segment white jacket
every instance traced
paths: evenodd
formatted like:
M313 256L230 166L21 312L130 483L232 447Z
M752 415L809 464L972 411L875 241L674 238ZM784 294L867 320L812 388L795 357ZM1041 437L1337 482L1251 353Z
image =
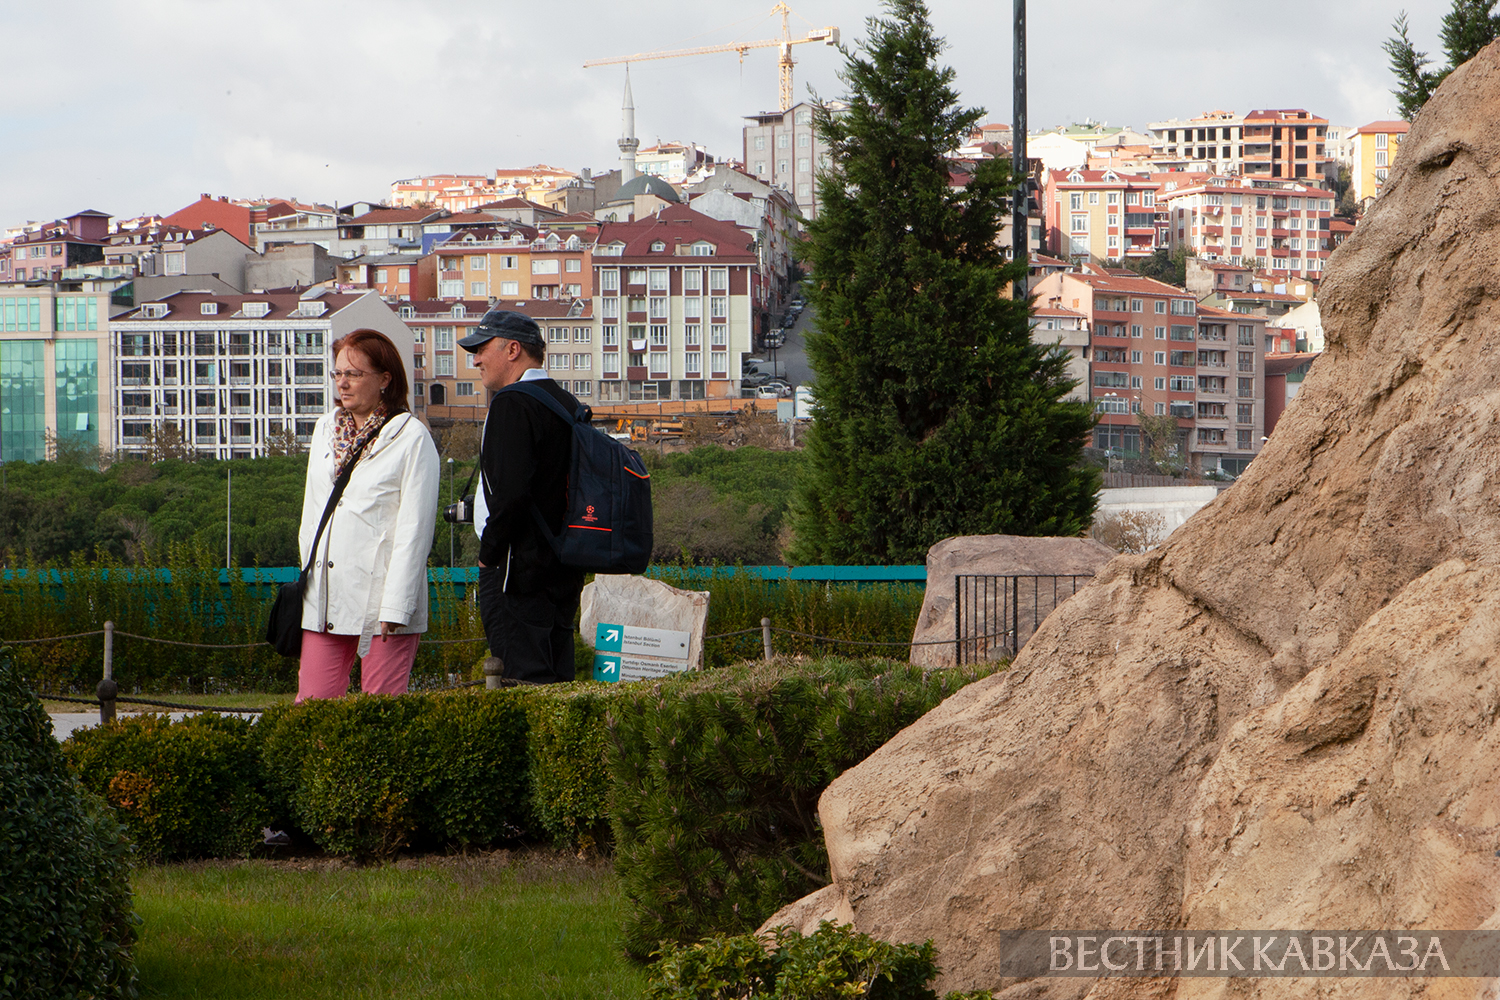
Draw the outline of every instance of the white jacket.
M427 428L408 412L392 417L365 448L319 542L319 553L305 587L302 622L305 630L360 636L358 653L365 656L383 620L401 625L401 633L422 633L427 629L428 589L427 559L432 544L440 477L438 455ZM334 484L332 437L335 413L331 411L318 420L309 447L309 460L299 540L302 565L306 565L313 539Z

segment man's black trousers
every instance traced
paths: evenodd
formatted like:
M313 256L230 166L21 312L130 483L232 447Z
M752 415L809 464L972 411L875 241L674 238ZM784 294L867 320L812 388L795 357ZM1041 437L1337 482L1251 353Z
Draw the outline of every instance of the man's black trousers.
M579 590L568 585L523 593L503 593L504 567L479 567L479 609L491 653L502 660L504 677L535 683L554 683L574 680L575 674L573 632L579 601Z

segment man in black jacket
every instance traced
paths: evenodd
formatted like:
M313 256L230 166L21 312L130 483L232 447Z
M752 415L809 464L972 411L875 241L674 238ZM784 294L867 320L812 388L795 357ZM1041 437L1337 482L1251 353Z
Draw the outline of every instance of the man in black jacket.
M544 404L522 392L497 392L491 402L480 447L482 488L476 502L475 529L479 536L479 607L491 653L502 660L505 677L548 684L574 680L573 629L584 573L562 565L535 521L534 505L555 535L562 530L566 507L567 476L571 461L572 428ZM518 381L535 381L573 413L579 401L544 373L545 345L538 324L523 314L493 308L459 345L472 353L485 387L497 391Z

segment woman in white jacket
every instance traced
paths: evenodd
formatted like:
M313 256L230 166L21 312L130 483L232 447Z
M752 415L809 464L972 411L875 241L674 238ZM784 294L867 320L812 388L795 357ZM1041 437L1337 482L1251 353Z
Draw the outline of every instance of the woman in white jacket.
M299 540L304 565L335 482L350 454L363 442L348 483L323 532L304 593L298 703L309 698L337 698L346 693L354 657L362 657L362 689L368 693L405 693L420 637L427 627L428 588L427 567L439 490L439 458L427 428L408 411L408 381L397 349L389 339L374 330L358 330L333 343L337 406L318 420L312 437Z

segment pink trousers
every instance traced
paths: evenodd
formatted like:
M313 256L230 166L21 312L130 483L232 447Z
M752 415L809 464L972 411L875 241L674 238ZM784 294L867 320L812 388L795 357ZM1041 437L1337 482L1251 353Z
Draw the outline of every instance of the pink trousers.
M360 636L316 632L304 630L299 668L299 687L296 704L308 699L333 699L347 694L351 669L357 653ZM361 664L362 690L366 693L405 694L421 635L416 633L389 636L383 640L379 634L373 637L371 647Z

